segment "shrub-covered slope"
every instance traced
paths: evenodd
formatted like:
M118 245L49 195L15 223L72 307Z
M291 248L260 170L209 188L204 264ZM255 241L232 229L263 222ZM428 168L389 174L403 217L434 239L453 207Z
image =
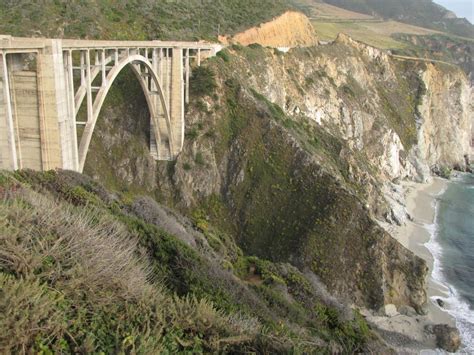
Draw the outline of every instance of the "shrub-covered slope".
M292 7L286 0L248 0L244 2L233 0L207 1L172 1L162 0L130 1L92 0L76 1L58 0L52 1L0 0L0 33L18 36L39 36L50 37L106 39L117 40L121 39L134 40L146 39L179 40L217 39L218 34L234 33L269 20Z
M0 352L121 353L257 352L261 353L288 352L324 353L342 352L388 351L371 331L360 315L331 298L314 273L303 274L291 265L244 256L233 240L197 216L191 220L177 215L147 197L130 198L125 195L112 194L86 176L68 172L36 173L29 171L0 174Z

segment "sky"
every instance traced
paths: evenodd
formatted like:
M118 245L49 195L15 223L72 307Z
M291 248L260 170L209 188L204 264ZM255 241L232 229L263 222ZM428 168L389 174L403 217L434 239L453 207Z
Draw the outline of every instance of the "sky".
M452 11L459 17L466 17L474 25L474 0L435 0L433 1Z

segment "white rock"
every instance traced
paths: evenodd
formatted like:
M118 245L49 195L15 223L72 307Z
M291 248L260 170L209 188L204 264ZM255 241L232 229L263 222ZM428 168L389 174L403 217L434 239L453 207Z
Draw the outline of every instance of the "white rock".
M386 316L391 317L393 317L399 315L399 314L395 305L391 304L388 304L384 306L384 309Z

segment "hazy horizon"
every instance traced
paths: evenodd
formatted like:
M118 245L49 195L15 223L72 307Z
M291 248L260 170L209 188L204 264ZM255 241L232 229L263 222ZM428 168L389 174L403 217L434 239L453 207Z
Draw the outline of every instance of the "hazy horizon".
M474 23L474 0L434 0L434 2L442 6L455 13L459 17L464 17L468 19L471 23Z

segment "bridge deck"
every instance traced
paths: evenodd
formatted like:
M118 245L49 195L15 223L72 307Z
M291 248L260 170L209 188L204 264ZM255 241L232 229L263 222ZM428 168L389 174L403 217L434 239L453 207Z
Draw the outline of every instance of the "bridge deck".
M94 49L141 48L175 48L209 50L219 50L221 46L217 43L199 42L173 41L162 41L158 40L144 41L130 41L96 40L64 39L60 39L63 50ZM9 53L14 53L39 50L44 48L50 43L51 39L43 38L34 38L14 37L7 35L0 35L0 49Z

